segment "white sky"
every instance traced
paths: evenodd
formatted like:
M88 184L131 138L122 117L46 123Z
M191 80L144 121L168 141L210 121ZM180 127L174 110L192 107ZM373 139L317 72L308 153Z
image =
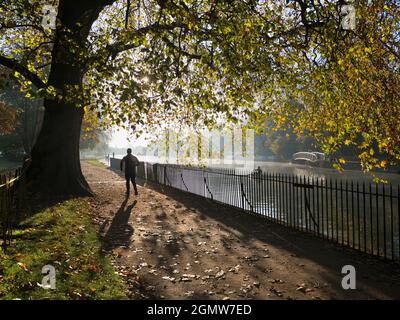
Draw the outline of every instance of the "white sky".
M148 143L145 138L145 135L140 136L137 140L133 134L129 133L128 130L120 128L120 129L115 128L113 131L112 137L110 142L110 146L112 147L121 148L125 148L139 146L147 146ZM128 139L129 137L130 141Z

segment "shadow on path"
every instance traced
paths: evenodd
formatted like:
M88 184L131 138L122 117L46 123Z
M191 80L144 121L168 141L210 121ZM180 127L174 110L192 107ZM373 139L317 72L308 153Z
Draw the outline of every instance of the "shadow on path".
M159 219L161 226L170 233L172 245L175 240L179 240L183 248L181 255L193 256L199 252L198 247L187 247L185 240L196 243L206 241L213 245L212 241L219 239L224 247L223 251L228 254L224 267L228 266L229 257L242 261L244 257L238 256L238 251L246 250L249 259L256 255L257 247L266 246L270 251L270 259L253 262L254 273L267 274L262 270L270 267L274 275L287 276L287 283L292 285L295 289L287 288L288 292L296 291L297 281L313 281L317 278L319 291L324 293L326 298L333 299L400 298L400 268L399 264L388 262L293 229L274 223L259 215L250 214L239 209L223 205L198 196L158 184L137 179L138 185L162 194L165 202L178 202L172 206L168 205L163 207L150 197L146 197L147 190L142 189L143 195L151 212L142 218L145 223L147 219ZM357 290L343 290L341 286L342 275L341 270L344 265L353 265L357 272ZM196 211L195 218L186 219L193 223L193 228L186 232L187 237L182 239L173 239L181 234L177 227L185 223L185 217L182 213L189 211ZM203 221L210 224L210 229L219 229L219 236L208 235L197 228L207 229ZM148 248L154 249L156 239L152 236L142 238L140 243L148 243ZM166 258L174 258L175 251L170 252L166 246L164 252L156 252L153 256L161 254ZM168 217L169 224L162 224L163 219L160 212L168 207L164 214ZM120 172L109 168L110 171L122 176ZM325 283L329 284L329 289L324 290ZM202 262L207 258L203 254ZM158 262L152 263L158 267ZM213 265L210 260L207 265ZM146 274L144 280L150 277ZM175 291L172 296L178 296ZM182 287L175 284L177 289Z
M103 250L111 250L117 247L128 247L131 242L131 237L134 232L134 228L129 224L129 220L131 213L137 202L136 200L131 204L127 206L128 198L125 198L120 207L116 213L111 223L111 224L103 238ZM100 229L100 233L104 232ZM105 225L101 228L104 229Z
M316 271L328 282L334 284L337 290L345 292L340 286L341 270L344 265L354 265L357 271L357 288L359 293L363 292L372 297L377 293L383 293L392 298L400 298L400 266L395 263L388 262L336 244L315 237L271 222L261 216L244 212L238 209L226 206L183 191L138 179L137 183L141 186L154 190L181 203L187 208L197 210L200 214L216 220L220 223L219 227L223 230L233 229L239 231L241 240L251 248L255 239L272 246L279 252L280 256L293 262L299 261L298 269L312 273ZM356 298L356 293L353 297L351 292L347 292L351 298ZM300 259L306 259L306 265L302 264Z

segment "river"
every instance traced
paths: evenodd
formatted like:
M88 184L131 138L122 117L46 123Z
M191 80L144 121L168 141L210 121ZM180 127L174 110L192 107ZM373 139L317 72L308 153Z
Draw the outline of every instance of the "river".
M296 176L300 176L314 178L318 178L324 181L331 178L332 179L345 180L356 182L372 182L374 178L371 174L363 172L359 170L345 170L342 172L332 168L325 168L287 162L257 161L252 164L251 168L255 168L259 167L265 172L283 174L292 174ZM234 164L228 160L223 163L218 163L219 161L213 161L209 160L207 165L208 167L219 168L250 168L245 166L243 162L238 161ZM394 173L379 172L375 175L395 185L400 184L400 174ZM156 156L138 156L139 160L143 162L158 163L166 163ZM115 155L116 158L121 158L125 155ZM177 164L173 160L168 163Z

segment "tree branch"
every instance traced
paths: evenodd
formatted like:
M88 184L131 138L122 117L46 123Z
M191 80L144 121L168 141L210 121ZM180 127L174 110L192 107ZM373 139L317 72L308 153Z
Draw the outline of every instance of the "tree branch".
M126 16L125 17L125 29L129 28L128 27L129 21L129 14L131 3L131 1L129 0L127 0Z
M176 45L165 36L161 38L163 39L163 40L167 46L176 51L180 54L192 59L201 59L202 56L197 54L193 54L188 52L184 50L179 46Z
M39 77L17 61L13 59L5 57L0 55L0 64L12 70L16 71L22 75L28 80L32 82L37 88L45 88L47 87L46 83L42 81Z
M129 33L130 37L138 37L146 34L153 31L161 32L162 31L172 30L179 27L186 27L186 26L179 23L173 23L166 25L156 22L156 23L146 26ZM115 44L109 45L105 48L111 55L114 58L121 52L132 49L137 47L139 45L122 42L116 42Z

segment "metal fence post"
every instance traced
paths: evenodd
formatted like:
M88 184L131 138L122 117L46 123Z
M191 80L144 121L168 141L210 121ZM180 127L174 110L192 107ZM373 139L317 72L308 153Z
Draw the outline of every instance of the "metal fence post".
M241 192L241 206L243 210L245 210L244 197L244 189L242 180L242 178L240 182Z

